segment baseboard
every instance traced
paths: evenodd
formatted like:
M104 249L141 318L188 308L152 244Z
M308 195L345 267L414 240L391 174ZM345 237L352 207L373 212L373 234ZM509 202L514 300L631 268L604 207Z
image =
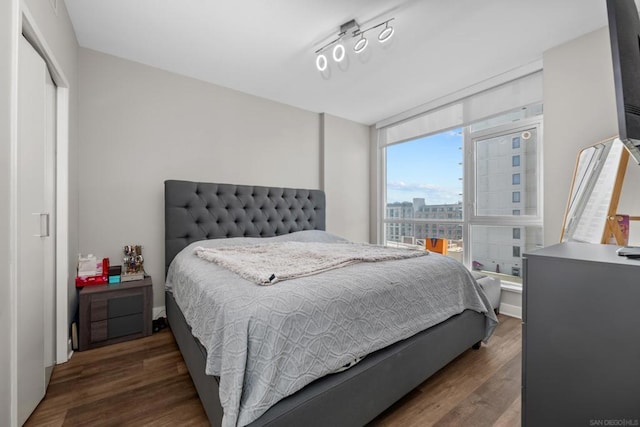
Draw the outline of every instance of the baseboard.
M522 307L514 305L503 303L501 303L499 312L502 314L512 317L522 319Z
M166 317L166 311L165 306L161 306L159 307L153 307L152 314L152 318L155 319L156 319L162 316L162 317Z

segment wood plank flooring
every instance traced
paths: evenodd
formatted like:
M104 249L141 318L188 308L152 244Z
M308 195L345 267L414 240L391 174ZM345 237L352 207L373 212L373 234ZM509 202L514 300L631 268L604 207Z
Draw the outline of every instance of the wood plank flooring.
M105 426L207 426L208 422L179 351L170 331L164 330L149 337L74 354L69 362L55 367L47 394L25 425L30 426L73 426L80 425ZM520 426L521 342L521 328L519 319L499 315L500 323L490 342L479 350L468 350L370 423L370 427L403 426Z

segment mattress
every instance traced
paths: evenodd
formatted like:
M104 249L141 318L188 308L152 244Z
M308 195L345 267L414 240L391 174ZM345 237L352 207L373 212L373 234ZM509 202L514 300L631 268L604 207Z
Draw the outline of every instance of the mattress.
M313 381L339 369L347 363L422 331L468 309L486 314L485 340L489 337L497 322L485 293L463 266L454 260L435 254L418 258L369 264L361 263L315 275L282 282L266 287L256 285L225 269L194 256L194 246L209 246L248 245L270 241L295 241L336 242L344 240L323 231L304 231L271 238L237 238L196 242L181 251L170 266L166 282L194 335L207 350L206 374L220 376L220 400L224 410L223 425L245 425L256 419L281 399L294 393Z

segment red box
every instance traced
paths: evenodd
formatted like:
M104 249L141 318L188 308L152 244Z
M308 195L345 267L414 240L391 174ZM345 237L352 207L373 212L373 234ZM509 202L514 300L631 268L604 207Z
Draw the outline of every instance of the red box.
M94 276L76 277L75 282L77 287L82 287L86 286L104 284L108 283L108 275L102 275L98 276Z
M103 258L102 263L102 274L100 275L92 276L76 277L75 282L77 287L82 287L91 285L95 285L104 284L108 283L109 258Z

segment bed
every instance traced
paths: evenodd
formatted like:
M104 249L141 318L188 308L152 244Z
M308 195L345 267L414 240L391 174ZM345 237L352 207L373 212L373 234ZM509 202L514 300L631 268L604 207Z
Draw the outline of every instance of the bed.
M383 334L404 333L409 335L397 341L385 342L391 338L381 334L381 341L360 339L361 334L355 328L348 342L375 350L354 359L355 364L347 369L336 369L348 355L329 351L303 370L287 359L278 366L269 364L275 351L251 335L250 330L270 330L250 316L262 310L268 318L270 303L275 317L293 321L295 332L302 323L327 323L297 317L300 313L279 306L281 299L296 301L304 313L312 311L307 304L331 287L350 281L343 274L358 278L358 286L371 290L375 280L365 275L362 263L264 287L253 284L213 263L206 264L193 255L194 247L256 246L259 242L313 240L341 243L338 238L325 232L325 197L323 191L210 183L171 180L165 182L165 264L167 275L166 305L167 317L211 425L319 425L353 426L364 425L468 348L479 348L481 341L488 339L497 321L485 294L475 282L454 292L471 309L442 308L444 319L424 329L412 324L401 328L388 324L377 332ZM372 296L359 295L346 297L346 304L330 304L325 307L356 306ZM288 357L302 360L315 350L299 345ZM456 268L448 258L430 254L422 264L449 263L447 268ZM375 302L352 316L356 320L377 308ZM255 301L232 312L234 301L246 301L247 294ZM281 370L287 381L262 384ZM402 270L410 271L417 262L413 260L392 261L403 264ZM210 280L234 282L234 287L216 290L219 283ZM250 407L247 403L255 394L258 404ZM219 302L226 293L232 296L231 301ZM266 361L260 361L259 352L269 355ZM309 341L322 343L322 334ZM340 317L353 315L340 312L331 315ZM352 331L342 331L333 342ZM230 399L239 408L237 413L229 403ZM245 311L250 312L248 320L241 319ZM204 306L205 314L193 315ZM384 263L373 263L379 270ZM244 370L237 373L237 365Z

